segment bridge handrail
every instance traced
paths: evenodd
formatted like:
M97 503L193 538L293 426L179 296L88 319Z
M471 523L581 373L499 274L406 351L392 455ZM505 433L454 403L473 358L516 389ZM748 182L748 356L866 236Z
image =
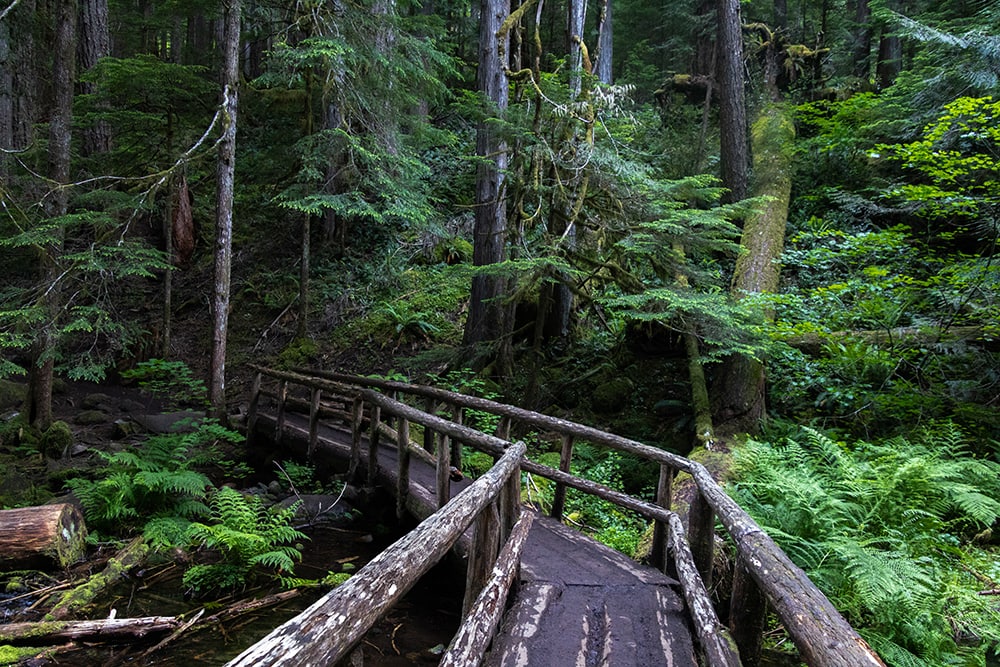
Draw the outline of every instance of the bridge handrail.
M328 593L297 616L283 624L228 663L226 667L247 667L265 665L335 664L347 655L382 615L389 609L429 570L444 557L470 525L491 508L512 477L519 476L519 465L526 448L523 442L511 444L492 468L406 535L395 542L341 585ZM494 566L489 561L487 571ZM477 523L476 532L482 532Z

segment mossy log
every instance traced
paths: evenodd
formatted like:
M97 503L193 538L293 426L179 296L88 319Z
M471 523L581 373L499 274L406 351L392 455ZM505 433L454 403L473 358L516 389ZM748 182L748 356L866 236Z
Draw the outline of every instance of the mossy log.
M51 610L46 616L46 620L58 621L77 613L93 603L96 598L124 577L131 569L144 562L149 550L148 546L141 537L136 538L109 560L104 569L88 578L86 582L62 594Z
M12 644L48 645L69 639L73 640L102 641L126 638L142 637L148 634L173 630L182 624L177 617L142 617L140 618L106 619L82 621L52 621L13 623L0 626L0 642Z
M4 568L31 566L65 567L83 558L86 551L86 529L82 515L72 504L59 504L4 510L0 510L0 563Z

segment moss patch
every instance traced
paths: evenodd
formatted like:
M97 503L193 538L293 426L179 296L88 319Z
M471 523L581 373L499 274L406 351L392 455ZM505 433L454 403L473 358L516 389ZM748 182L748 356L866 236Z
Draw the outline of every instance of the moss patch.
M22 403L26 395L26 385L8 380L0 380L0 410L5 410L18 407Z

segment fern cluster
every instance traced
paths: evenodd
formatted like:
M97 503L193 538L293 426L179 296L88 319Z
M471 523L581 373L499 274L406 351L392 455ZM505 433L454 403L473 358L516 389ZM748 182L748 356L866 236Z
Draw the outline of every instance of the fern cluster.
M290 578L296 561L301 560L301 553L292 545L298 540L306 539L305 535L292 526L296 505L282 509L264 507L260 498L255 496L246 496L229 487L222 487L212 496L211 503L213 524L192 523L186 532L190 541L218 552L221 562L196 565L188 569L183 578L184 584L198 592L231 589L244 585L253 577L260 567L274 572L281 580L298 581Z
M142 526L147 539L156 546L181 544L190 519L208 515L209 509L205 501L212 485L207 476L193 468L198 464L200 451L220 440L235 442L243 437L211 420L201 421L191 432L156 435L131 448L113 453L97 452L107 462L98 479L75 478L66 482L82 503L89 525L118 535Z
M973 545L971 538L1000 519L1000 464L967 454L961 433L951 423L937 426L912 439L898 438L877 444L863 442L847 445L808 428L778 444L750 442L736 454L737 482L731 490L735 498L758 520L790 556L830 598L889 664L896 666L983 664L986 651L1000 642L1000 614L995 599L977 594L990 582L996 585L995 555Z

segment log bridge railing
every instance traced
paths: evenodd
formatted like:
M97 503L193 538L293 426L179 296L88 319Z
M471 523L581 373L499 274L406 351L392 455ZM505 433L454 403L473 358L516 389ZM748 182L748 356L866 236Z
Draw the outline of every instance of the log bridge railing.
M320 419L341 419L351 430L350 474L360 466L363 425L369 425L367 472L370 484L376 479L378 445L383 435L395 438L397 446L397 512L403 512L409 492L409 460L414 454L437 466L436 505L441 509L347 581L286 625L294 624L319 606L367 625L349 643L342 632L324 634L324 640L309 642L325 646L336 640L342 657L387 608L406 592L396 580L412 574L411 562L427 566L413 577L406 589L449 550L475 520L474 545L470 551L464 623L441 664L476 665L496 629L506 595L515 575L527 529L519 509L521 470L556 482L552 516L562 518L567 487L591 494L654 521L653 559L679 580L707 664L725 666L758 663L767 604L778 615L807 665L814 667L884 666L881 660L816 587L759 526L722 489L704 466L681 456L584 425L500 403L432 387L317 370L290 372L254 367L258 372L252 392L248 428L252 429L261 395L277 400L276 438L284 431L287 405L309 411L309 454L315 450ZM583 440L657 463L661 472L654 504L570 474L574 442ZM706 589L710 586L717 520L736 551L728 628L719 622ZM558 470L526 459L523 443L509 444L508 439L513 425L557 433L563 441ZM498 463L474 484L451 499L449 477L451 466L460 467L462 444L491 454ZM283 626L233 661L231 665L278 664L287 644L281 645ZM690 475L697 490L689 507L687 531L670 507L673 479L679 471ZM488 435L462 425L464 410L476 410L501 417L495 435ZM378 583L379 596L365 594L374 584L358 577L373 565L382 569L377 580L393 590L391 595ZM323 613L288 632L319 631L331 613ZM423 448L410 443L409 424L423 426ZM349 609L352 596L368 599L380 609ZM290 395L289 385L308 389L308 400ZM273 652L265 661L254 650L269 642ZM418 549L407 561L395 548L405 542L405 549ZM495 561L499 581L484 583ZM301 643L296 643L295 664L310 664L302 659ZM274 392L263 389L264 377L278 382ZM471 643L465 627L472 624L480 628ZM395 399L408 398L421 405L418 409ZM342 606L330 607L323 602L334 596ZM327 651L317 664L333 664ZM507 540L499 560L495 555L503 538ZM436 416L446 410L450 420ZM442 521L451 527L441 532Z

